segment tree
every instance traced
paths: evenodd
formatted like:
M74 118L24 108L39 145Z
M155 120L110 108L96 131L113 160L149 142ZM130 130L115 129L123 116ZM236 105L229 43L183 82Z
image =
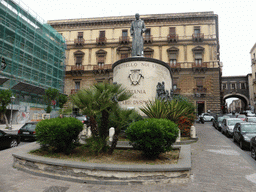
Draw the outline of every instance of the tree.
M7 111L6 107L11 103L11 99L12 93L9 89L7 90L0 90L0 112L3 113L5 120L7 128L8 126L9 128L8 121L6 115L6 109Z
M52 109L51 107L51 103L52 101L57 99L59 95L59 91L57 89L53 88L47 88L49 89L45 90L45 94L44 97L43 97L47 104L47 106L46 113L50 113Z
M63 94L59 94L58 100L59 104L59 107L61 108L61 112L62 114L62 109L65 103L67 102L68 98L67 96Z
M112 84L104 82L105 83L99 83L94 85L89 88L84 90L80 90L77 94L71 96L72 101L78 108L82 110L82 113L88 115L90 118L90 124L93 137L99 137L104 146L102 149L105 150L107 145L106 139L108 135L109 123L109 117L111 110L115 110L117 106L119 101L123 101L128 99L133 95L127 91L120 85L116 84ZM100 122L96 122L96 116L100 114Z

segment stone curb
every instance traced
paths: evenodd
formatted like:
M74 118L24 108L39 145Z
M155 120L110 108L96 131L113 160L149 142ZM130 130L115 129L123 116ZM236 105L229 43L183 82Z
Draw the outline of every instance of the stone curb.
M163 165L125 165L105 164L87 163L77 162L62 160L58 160L51 158L42 157L28 154L28 152L39 147L39 144L35 144L34 148L27 149L13 154L14 160L13 167L18 169L35 175L42 176L64 180L79 182L89 183L96 184L94 183L103 184L126 184L124 185L135 183L133 182L144 184L150 179L145 179L147 176L142 177L140 176L134 180L129 179L125 180L124 178L108 177L102 177L102 172L121 174L127 173L129 175L130 173L135 174L142 174L151 175L151 183L153 179L156 183L167 182L173 182L170 180L175 180L175 183L182 183L186 182L190 179L191 161L191 149L190 145L186 145L174 146L174 148L180 148L180 152L179 159L177 164ZM58 167L58 169L73 169L86 170L92 172L99 172L98 176L96 175L83 177L74 177L74 175L68 175L56 174L52 174L43 170L38 170L34 166L38 164L48 166ZM164 174L173 174L177 176L163 176L163 179L159 179L159 173ZM88 177L90 179L83 179ZM154 175L156 179L154 179Z

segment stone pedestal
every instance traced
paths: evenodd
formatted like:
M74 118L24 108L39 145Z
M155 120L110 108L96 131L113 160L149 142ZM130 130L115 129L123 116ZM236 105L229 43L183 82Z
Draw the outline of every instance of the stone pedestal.
M154 59L150 58L140 57L133 57L124 59L118 61L113 64L113 83L121 84L130 92L134 95L128 100L119 103L122 108L130 108L128 109L134 108L140 112L139 108L141 107L150 100L154 100L157 94L156 90L158 83L164 84L164 88L169 94L172 87L172 77L171 70L168 64L159 60Z

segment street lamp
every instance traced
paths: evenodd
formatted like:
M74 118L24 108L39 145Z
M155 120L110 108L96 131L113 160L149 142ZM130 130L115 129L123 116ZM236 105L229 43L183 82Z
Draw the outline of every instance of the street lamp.
M15 98L12 94L11 101L11 120L10 124L11 124L10 130L12 130L12 113L13 107L13 103L15 99Z

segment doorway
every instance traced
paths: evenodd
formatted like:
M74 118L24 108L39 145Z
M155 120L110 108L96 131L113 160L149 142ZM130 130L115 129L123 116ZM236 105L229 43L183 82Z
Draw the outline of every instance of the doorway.
M200 114L204 113L205 106L205 102L203 101L197 101L197 111L198 115L202 115Z

